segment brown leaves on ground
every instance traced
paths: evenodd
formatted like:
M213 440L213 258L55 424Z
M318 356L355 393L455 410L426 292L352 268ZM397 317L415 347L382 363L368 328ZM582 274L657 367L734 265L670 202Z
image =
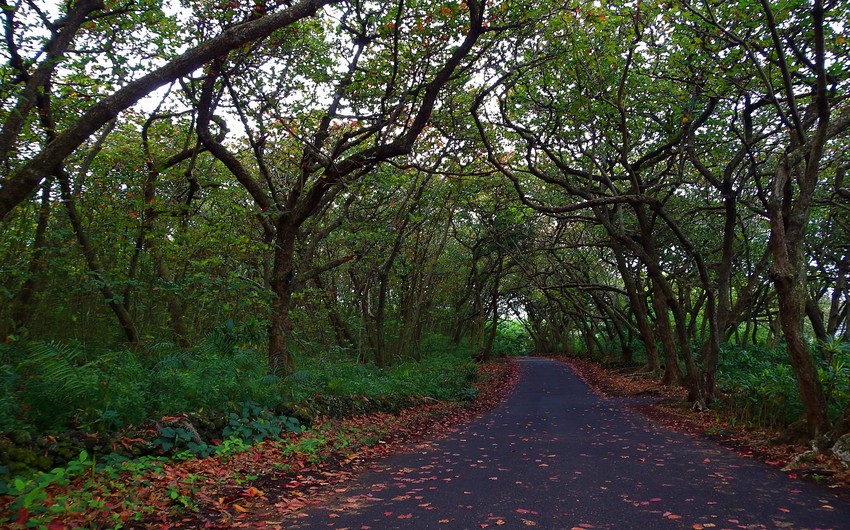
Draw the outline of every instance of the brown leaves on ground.
M617 397L653 396L661 398L659 402L634 405L630 407L653 420L677 430L707 436L747 457L757 458L773 466L784 467L796 456L809 450L807 445L778 442L784 437L782 432L765 428L743 425L716 411L699 412L692 409L691 404L685 401L686 392L663 384L652 374L635 370L619 371L607 368L586 360L573 358L564 359L569 363L580 377L599 395ZM832 487L850 489L850 471L843 469L837 460L823 455L804 475L826 479ZM796 478L799 473L791 473L792 478Z

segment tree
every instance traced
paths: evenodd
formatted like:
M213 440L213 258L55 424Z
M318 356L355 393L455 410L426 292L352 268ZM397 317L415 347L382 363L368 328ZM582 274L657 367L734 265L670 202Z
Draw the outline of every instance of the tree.
M744 7L748 16L734 10L720 11L705 4L683 2L684 8L694 19L700 33L715 39L724 50L734 50L734 55L744 59L751 81L742 87L748 95L744 111L745 139L751 151L761 147L759 155L769 162L767 180L755 182L770 225L771 280L777 293L780 323L805 410L810 435L818 442L829 430L826 401L811 352L805 342L803 331L807 293L805 283L806 261L804 247L811 212L823 170L830 142L847 132L850 122L850 108L842 95L847 85L848 66L835 46L840 42L831 23L847 16L847 6L817 1L803 9L778 9L766 1ZM722 64L730 54L714 56Z
M56 20L50 20L34 6L31 17L41 21L44 27L32 31L45 31L52 36L27 60L21 54L21 42L33 39L31 34L17 35L16 29L30 30L27 24L15 24L16 9L4 8L7 50L12 75L20 89L5 96L14 103L15 111L6 115L0 137L0 152L5 162L4 174L0 184L0 219L4 218L20 203L28 198L48 174L103 126L151 92L190 74L209 62L247 44L266 38L275 31L315 15L322 7L332 4L336 0L304 0L258 18L254 17L226 28L219 34L201 42L187 51L118 88L92 105L79 110L77 115L43 147L33 150L34 154L11 161L13 150L25 139L27 120L36 106L39 92L49 92L50 80L60 74L59 68L85 22L127 14L128 8L105 11L105 5L97 0L89 0L76 3Z
M251 69L250 64L261 56L260 50L237 54L211 65L196 92L189 94L199 109L199 137L206 148L221 161L250 194L256 206L267 214L266 229L274 235L274 254L270 285L274 296L269 334L269 363L272 373L289 374L295 366L287 344L293 329L290 314L297 273L294 260L299 230L345 188L386 161L410 154L419 135L424 131L445 89L461 87L464 71L477 59L476 47L481 35L500 31L498 26L488 27L485 2L472 1L455 8L446 7L439 13L439 22L425 10L430 6L409 6L404 2L385 4L342 4L337 34L329 36L332 54L347 48L348 64L344 70L325 74L326 78L313 79L315 91L326 91L330 99L322 112L311 106L301 111L287 107L287 98L304 96L290 91L298 88L267 81L263 69ZM251 168L221 142L215 140L210 128L215 110L227 100L247 127ZM262 60L267 67L291 60L270 46ZM306 46L325 46L320 37L312 33ZM289 160L275 160L272 156L281 151L291 153ZM437 42L447 42L455 34L459 44L450 48ZM432 23L419 29L418 24L431 16ZM284 176L283 182L275 181L277 175Z

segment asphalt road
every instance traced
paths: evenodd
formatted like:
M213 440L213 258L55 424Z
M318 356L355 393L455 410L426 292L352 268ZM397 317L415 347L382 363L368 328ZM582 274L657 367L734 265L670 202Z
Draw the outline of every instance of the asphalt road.
M449 434L436 437L406 452L388 458L319 506L308 509L291 521L291 528L328 528L358 530L413 529L511 529L535 527L546 529L745 529L850 529L850 504L820 485L791 478L786 473L704 439L669 430L626 408L626 400L597 397L565 364L546 359L522 359L518 387L499 408Z

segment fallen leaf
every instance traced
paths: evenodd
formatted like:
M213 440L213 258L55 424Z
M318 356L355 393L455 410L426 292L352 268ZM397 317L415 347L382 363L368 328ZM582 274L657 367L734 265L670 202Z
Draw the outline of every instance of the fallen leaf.
M23 526L25 525L29 519L29 512L25 507L21 507L18 512L16 520L16 524Z

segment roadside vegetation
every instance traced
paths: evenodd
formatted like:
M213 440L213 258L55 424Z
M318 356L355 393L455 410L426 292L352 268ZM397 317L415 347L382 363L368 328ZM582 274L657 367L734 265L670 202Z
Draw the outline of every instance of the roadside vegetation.
M242 487L239 492L249 491L261 473L240 472L228 462L235 455L248 452L274 459L274 470L288 481L310 469L348 460L380 442L418 434L418 422L445 421L473 407L482 384L491 397L476 406L491 406L504 389L507 367L478 373L467 347L449 348L445 341L431 339L435 349L416 361L399 362L384 370L343 356L312 354L290 378L269 377L263 356L249 345L250 333L229 323L188 351L160 346L149 351L102 352L87 361L86 352L59 343L1 346L6 356L22 355L17 364L6 364L10 384L3 395L5 432L0 438L0 515L4 523L27 527L76 523L118 525L196 512L203 483L205 488ZM230 500L227 505L236 503L235 516L247 504ZM136 496L136 487L149 492ZM181 466L193 468L188 475Z

